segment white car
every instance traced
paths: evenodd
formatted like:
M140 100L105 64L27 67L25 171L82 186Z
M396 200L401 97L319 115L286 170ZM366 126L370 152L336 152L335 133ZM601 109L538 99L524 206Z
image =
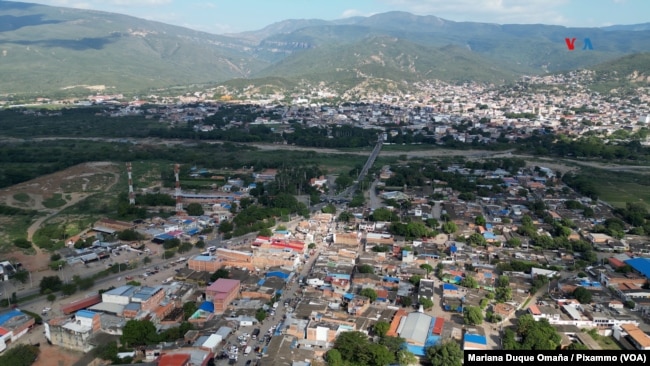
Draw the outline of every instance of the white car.
M51 312L51 308L49 307L47 307L42 310L42 314L45 314L49 312L50 310Z

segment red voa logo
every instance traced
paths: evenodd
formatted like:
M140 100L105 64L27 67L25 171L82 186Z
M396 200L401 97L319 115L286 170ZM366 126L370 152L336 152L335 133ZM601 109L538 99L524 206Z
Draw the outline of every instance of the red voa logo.
M565 40L568 50L573 51L575 48L575 43L576 39L575 37L573 38L565 38ZM582 50L593 50L593 46L589 38L585 38L583 42L583 46Z

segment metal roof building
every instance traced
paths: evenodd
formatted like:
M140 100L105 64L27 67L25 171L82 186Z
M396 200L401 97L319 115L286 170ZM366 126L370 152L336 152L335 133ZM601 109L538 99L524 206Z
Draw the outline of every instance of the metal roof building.
M405 339L408 343L416 345L422 346L426 343L429 333L430 325L433 319L431 316L423 313L416 312L408 315L401 328L400 332L400 336Z

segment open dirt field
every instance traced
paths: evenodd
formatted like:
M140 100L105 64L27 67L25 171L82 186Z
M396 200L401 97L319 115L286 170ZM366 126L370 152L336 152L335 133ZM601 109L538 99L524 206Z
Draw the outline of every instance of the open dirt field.
M27 239L31 240L33 235L43 223L57 214L62 210L79 202L92 194L110 189L118 180L121 172L120 167L113 163L107 162L92 162L74 166L59 172L44 176L0 190L0 204L25 209L36 210L44 214L31 224L27 231ZM38 271L44 269L49 261L49 254L41 252L40 248L35 247L37 255L27 255L20 251L15 251L2 255L7 259L13 259L22 263L29 271Z

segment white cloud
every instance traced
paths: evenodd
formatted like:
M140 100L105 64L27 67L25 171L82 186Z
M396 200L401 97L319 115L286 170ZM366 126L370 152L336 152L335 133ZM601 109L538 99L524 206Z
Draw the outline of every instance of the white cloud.
M358 16L363 16L363 15L359 10L355 9L347 9L343 11L341 15L341 18L346 18Z
M557 24L566 24L568 20L556 8L567 3L569 0L528 0L524 1L516 0L452 0L379 0L401 10L420 15L434 15L446 19L458 21L475 21L495 23L534 23Z

